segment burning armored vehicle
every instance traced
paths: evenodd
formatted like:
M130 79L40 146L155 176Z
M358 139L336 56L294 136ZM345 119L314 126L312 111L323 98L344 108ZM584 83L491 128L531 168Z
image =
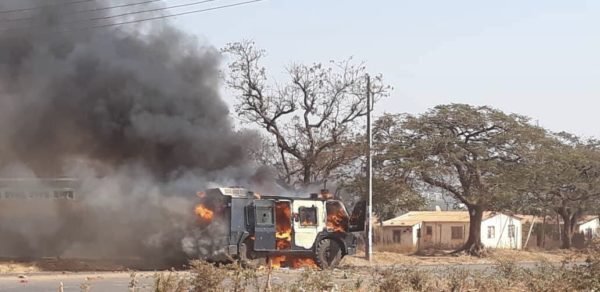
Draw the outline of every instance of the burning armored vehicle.
M199 227L213 240L217 240L219 248L209 252L205 250L200 252L207 260L220 261L228 259L241 261L245 263L265 261L276 267L283 266L296 267L310 265L318 266L324 269L332 268L338 265L343 256L354 254L356 250L357 238L352 232L363 231L365 226L366 202L360 202L356 205L351 216L349 216L343 203L333 199L326 191L306 198L271 196L263 196L242 188L215 188L198 194L201 201L195 208Z

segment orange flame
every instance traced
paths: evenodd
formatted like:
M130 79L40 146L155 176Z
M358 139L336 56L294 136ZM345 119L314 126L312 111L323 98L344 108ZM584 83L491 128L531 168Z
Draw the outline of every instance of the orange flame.
M306 267L316 268L318 267L314 259L309 257L303 258L297 257L292 259L292 264L293 268L297 268Z
M342 207L339 202L328 202L327 207L327 221L326 225L327 229L331 232L346 232L348 228L349 217L345 211Z
M269 258L271 267L274 268L281 268L282 264L286 261L286 256L273 256Z
M211 221L213 218L214 212L211 210L207 208L202 204L198 204L195 209L195 214L200 218L207 221Z
M301 268L305 267L314 268L318 268L318 266L313 258L309 257L290 256L280 255L278 256L274 256L270 257L270 264L272 268L290 267L291 268Z
M276 235L275 233L276 240L276 248L279 250L287 249L291 248L292 233L291 218L291 210L289 202L276 202Z
M327 229L333 232L343 232L345 231L343 225L342 227L342 222L343 218L337 214L328 214L327 221Z

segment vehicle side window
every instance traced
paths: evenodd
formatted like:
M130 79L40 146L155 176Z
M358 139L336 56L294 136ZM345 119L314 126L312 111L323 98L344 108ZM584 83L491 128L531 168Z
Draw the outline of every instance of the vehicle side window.
M247 226L251 226L255 224L255 210L253 205L249 205L245 207L246 223Z
M303 226L317 226L317 208L315 207L300 207L299 209L300 225Z
M256 209L256 216L255 220L257 225L274 225L273 216L273 209L272 207L262 206L257 206Z

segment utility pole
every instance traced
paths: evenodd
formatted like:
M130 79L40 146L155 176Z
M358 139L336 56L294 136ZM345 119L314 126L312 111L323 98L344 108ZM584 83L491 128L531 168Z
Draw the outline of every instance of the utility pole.
M367 260L371 261L372 259L373 234L372 217L372 142L371 119L372 105L371 86L370 77L367 73L366 79L367 85L367 137L368 141L367 152L367 185L368 193L367 228L367 239L366 250L365 252Z

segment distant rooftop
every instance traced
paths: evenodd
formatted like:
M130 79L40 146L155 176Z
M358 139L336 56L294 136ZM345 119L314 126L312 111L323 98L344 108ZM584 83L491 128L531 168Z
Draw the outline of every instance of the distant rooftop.
M385 226L412 226L419 223L424 222L452 222L469 223L469 215L468 211L412 211L398 217L384 221L383 224ZM486 211L483 216L483 220L490 218L499 213L496 212L492 212Z
M527 223L529 224L535 221L536 225L537 224L544 222L544 220L543 216L527 215L519 214L515 214L515 217L520 218L523 223ZM596 219L600 216L594 215L586 215L578 219L577 225L578 224L582 224ZM556 224L557 221L557 217L554 213L553 215L550 215L546 216L545 224ZM560 224L562 224L562 218L559 218L558 219L560 219Z

